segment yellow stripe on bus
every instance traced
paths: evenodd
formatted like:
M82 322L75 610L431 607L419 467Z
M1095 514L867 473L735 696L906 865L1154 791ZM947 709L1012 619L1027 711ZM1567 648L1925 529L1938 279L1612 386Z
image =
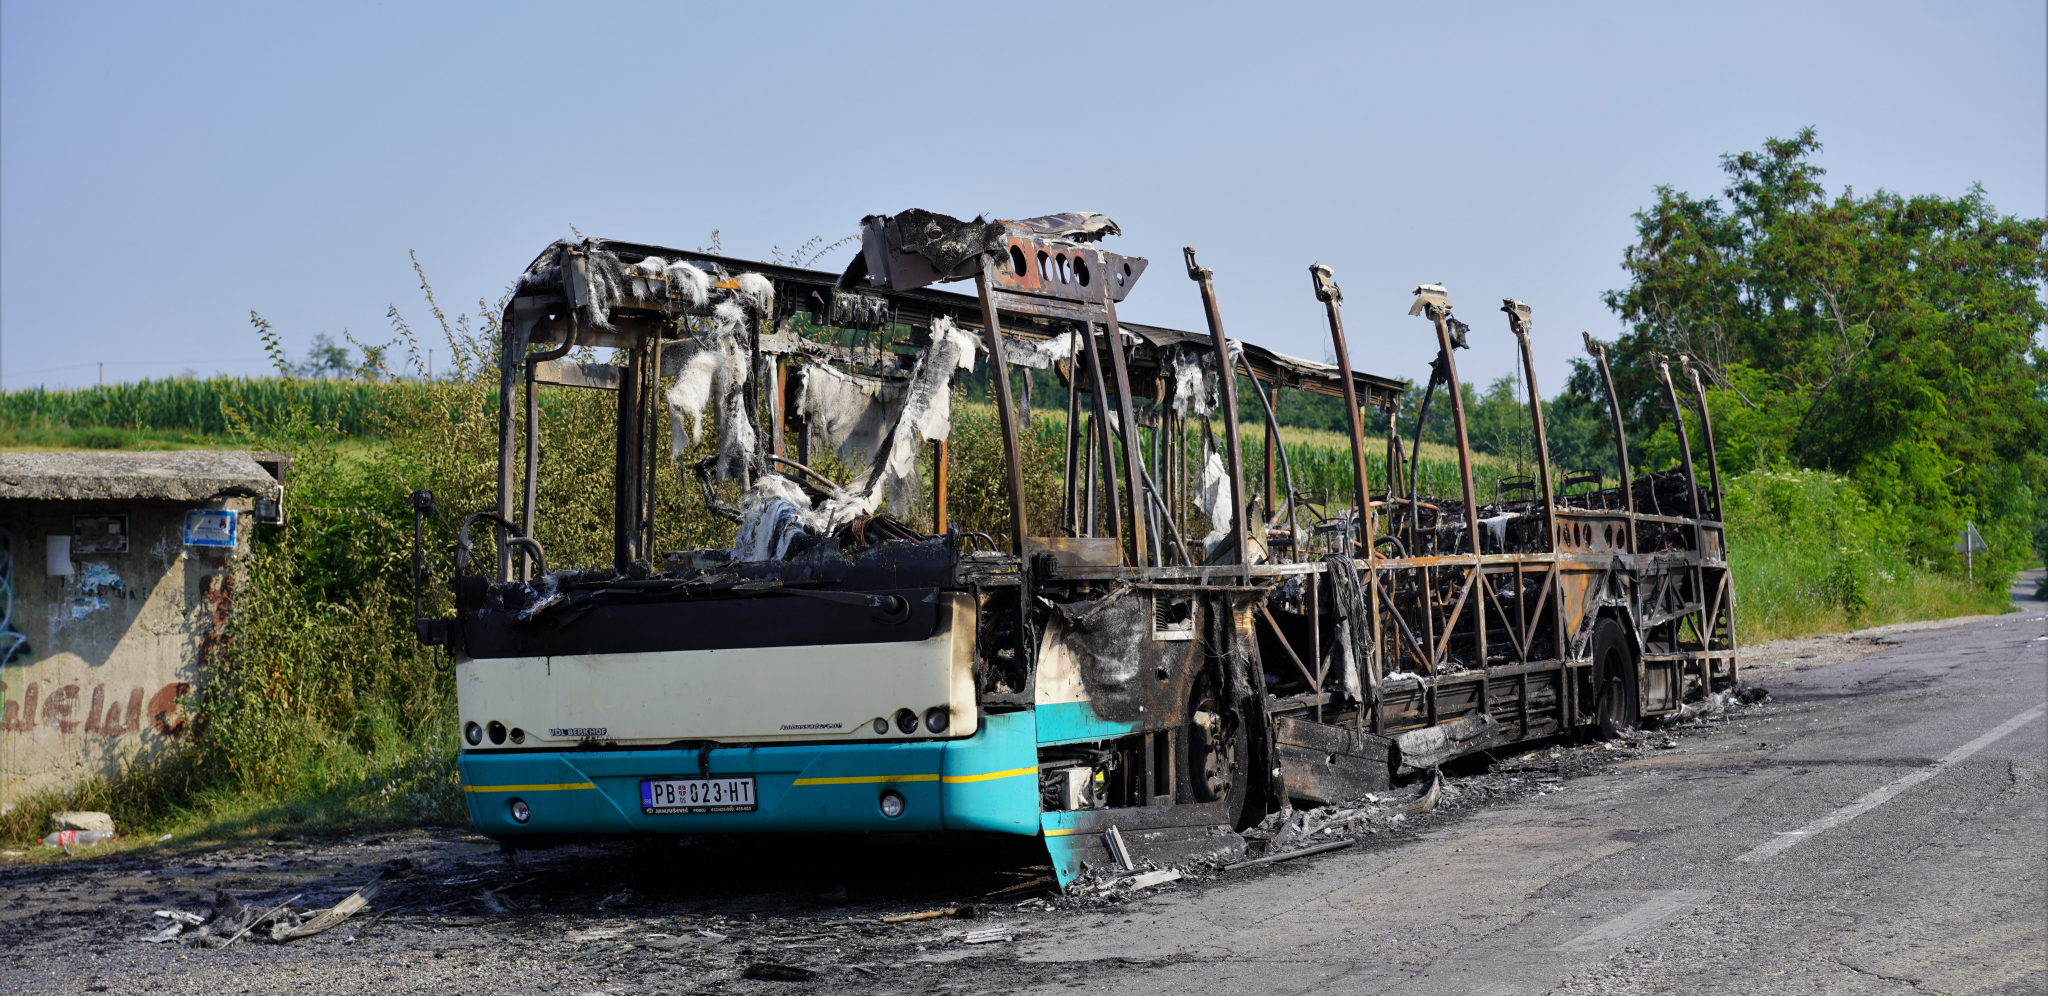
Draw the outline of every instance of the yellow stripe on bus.
M1034 774L1038 771L1038 767L1034 766L980 774L944 777L943 782L949 784L969 783Z
M793 781L793 786L848 785L898 782L928 782L941 780L939 774L905 774L900 775L851 776L841 777L800 778Z
M917 774L799 778L792 781L794 786L873 784L900 782L924 782L941 781L946 784L971 783L1034 774L1037 770L1036 766L978 774L949 776L927 773Z
M529 792L592 789L598 788L593 782L509 785L464 786L465 792Z

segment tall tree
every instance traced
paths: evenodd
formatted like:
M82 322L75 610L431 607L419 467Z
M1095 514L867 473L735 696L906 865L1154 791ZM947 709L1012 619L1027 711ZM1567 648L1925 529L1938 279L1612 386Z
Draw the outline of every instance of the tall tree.
M1650 358L1654 354L1691 357L1711 383L1710 402L1727 470L1788 464L1836 471L1856 480L1899 521L1900 537L1928 561L1945 562L1953 533L1968 517L1993 541L1993 566L2010 569L2025 557L2037 521L2048 517L2048 353L2036 340L2048 319L2041 292L2048 266L2043 250L2048 222L1997 214L1979 186L1958 197L1824 191L1817 133L1808 127L1789 140L1768 139L1761 150L1724 155L1725 201L1658 187L1656 203L1636 214L1637 240L1623 255L1628 286L1605 294L1606 303L1631 326L1613 346L1612 359L1632 438L1659 467L1676 458L1675 438ZM1597 375L1582 361L1567 391L1585 401L1602 400Z

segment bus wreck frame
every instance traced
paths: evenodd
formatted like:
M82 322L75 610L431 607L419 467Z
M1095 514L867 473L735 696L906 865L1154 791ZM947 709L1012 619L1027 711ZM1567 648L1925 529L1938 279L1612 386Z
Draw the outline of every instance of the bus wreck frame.
M1385 482L1367 480L1364 406L1394 411L1407 385L1352 370L1338 287L1328 267L1310 267L1312 292L1325 307L1336 365L1288 357L1226 335L1213 273L1183 252L1207 318L1207 334L1120 322L1116 310L1148 265L1094 244L1117 227L1089 213L995 223L911 211L863 219L862 250L842 275L601 238L553 244L527 270L503 317L496 505L457 530L454 618L417 620L421 641L448 647L456 662L463 782L476 828L513 848L580 839L783 830L939 830L1040 836L1063 885L1148 860L1160 865L1240 852L1240 832L1293 800L1347 801L1467 753L1576 732L1614 733L1735 685L1734 607L1712 431L1699 379L1685 366L1712 481L1697 481L1683 406L1661 359L1658 369L1684 455L1680 468L1634 478L1603 350L1586 338L1608 394L1621 481L1551 467L1534 377L1529 305L1503 302L1529 384L1536 475L1501 479L1490 502L1477 495L1454 354L1469 335L1441 286L1418 286L1410 314L1426 319L1439 349L1411 443L1387 420ZM538 540L539 394L548 384L617 392L613 564L550 572ZM1010 501L1007 535L999 539L947 525L947 434L941 389L980 353L989 361ZM704 493L704 512L741 523L734 550L653 551L662 383L674 418L718 393L718 455L678 471ZM941 413L880 408L869 471L842 485L812 469L811 379L848 368ZM1013 392L1010 366L1052 368L1069 389L1058 535L1033 535L1020 436L1031 399ZM1350 492L1315 502L1295 485L1274 412L1282 388L1342 397L1348 421ZM1438 387L1449 397L1461 481L1455 498L1420 495L1409 460ZM932 458L931 536L878 511L881 492L912 452ZM1237 394L1241 377L1263 411L1263 495L1249 493ZM430 495L416 495L415 580L423 586ZM495 542L495 564L476 565L469 527L481 518ZM564 359L578 345L618 349L613 365ZM734 507L715 494L714 479L737 479L746 497ZM930 285L972 279L972 296Z

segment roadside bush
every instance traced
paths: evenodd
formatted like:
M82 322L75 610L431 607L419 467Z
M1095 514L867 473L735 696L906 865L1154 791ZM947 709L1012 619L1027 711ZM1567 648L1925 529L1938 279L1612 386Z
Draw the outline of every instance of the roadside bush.
M1910 557L1909 522L1872 505L1855 482L1826 472L1763 470L1729 478L1725 500L1731 560L1737 593L1736 616L1740 639L1748 642L1879 625L1906 620L2003 611L2004 596Z

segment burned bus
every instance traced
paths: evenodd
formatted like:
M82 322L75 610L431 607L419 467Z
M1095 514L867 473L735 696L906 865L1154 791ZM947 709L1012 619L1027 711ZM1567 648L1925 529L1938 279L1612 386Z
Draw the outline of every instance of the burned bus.
M469 513L454 536L453 616L416 620L420 639L453 655L462 733L460 776L477 830L512 848L583 839L790 831L939 831L1040 837L1062 884L1144 860L1162 864L1238 852L1243 830L1294 800L1346 801L1458 756L1520 741L1626 728L1735 683L1734 611L1712 435L1697 377L1688 384L1711 481L1698 481L1680 397L1667 370L1662 386L1686 454L1679 467L1633 477L1609 378L1620 479L1550 466L1532 379L1535 472L1477 494L1455 361L1469 334L1442 286L1417 287L1412 312L1439 350L1419 406L1448 405L1457 436L1459 492L1422 494L1413 469L1420 447L1385 420L1386 481L1367 479L1366 413L1399 405L1406 383L1352 370L1334 275L1312 266L1308 287L1326 311L1335 365L1300 360L1227 336L1212 273L1183 251L1209 327L1192 333L1119 321L1118 308L1148 271L1147 260L1106 250L1116 224L1091 212L998 222L911 211L863 219L855 260L840 274L598 238L552 244L522 274L502 318L496 508ZM543 385L616 392L611 564L551 565L537 539L538 397ZM969 531L948 520L948 447L953 379L984 364L1004 444L1008 527ZM1315 503L1294 482L1273 403L1287 389L1339 397L1349 420L1349 472L1340 493ZM1011 384L1018 367L1052 371L1068 389L1057 527L1039 536L1024 481L1029 397ZM653 489L669 473L734 530L729 548L656 551ZM1501 311L1529 371L1531 308L1511 299ZM811 465L818 446L850 455L851 479L834 480ZM433 496L420 493L414 564L422 585ZM711 457L679 463L684 429L714 433ZM929 503L931 532L906 521L905 496ZM1247 431L1265 434L1263 473L1246 465ZM574 347L611 348L608 364L568 359ZM1240 425L1240 390L1256 397L1257 424Z

